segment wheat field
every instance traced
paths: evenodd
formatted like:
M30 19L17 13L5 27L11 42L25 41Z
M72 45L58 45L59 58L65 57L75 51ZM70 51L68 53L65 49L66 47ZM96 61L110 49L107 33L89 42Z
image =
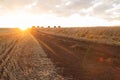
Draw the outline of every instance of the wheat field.
M80 28L41 28L40 30L44 32L53 34L67 37L76 38L74 39L88 40L97 42L111 44L115 44L120 45L120 27L84 27Z
M54 65L48 57L47 59L47 55L45 53L36 41L29 32L27 32L25 33L18 30L0 29L1 30L0 39L0 80L48 80L52 78L55 79L60 80L64 80L64 78L62 78L62 76L56 73L56 70Z

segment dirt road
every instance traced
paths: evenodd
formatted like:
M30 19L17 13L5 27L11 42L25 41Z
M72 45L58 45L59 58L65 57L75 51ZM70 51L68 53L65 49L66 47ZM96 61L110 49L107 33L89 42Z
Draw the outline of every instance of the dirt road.
M87 41L77 40L70 38L62 37L49 34L41 32L37 30L32 30L31 32L32 34L36 39L42 47L46 53L47 55L52 61L56 66L57 68L57 72L63 76L69 78L69 80L120 80L120 46L110 45L98 43L92 42Z

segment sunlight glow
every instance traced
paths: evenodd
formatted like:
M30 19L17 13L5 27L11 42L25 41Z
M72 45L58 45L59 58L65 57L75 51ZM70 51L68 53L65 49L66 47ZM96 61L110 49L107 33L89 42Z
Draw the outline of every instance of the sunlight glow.
M93 26L107 26L112 25L119 24L119 21L110 22L106 20L96 17L90 16L82 16L78 14L74 14L68 17L59 17L53 14L47 14L39 15L35 15L27 13L26 13L23 11L21 11L21 12L10 15L0 16L0 23L1 21L0 27L16 27L20 26L18 27L22 30L24 30L32 26L57 26L61 25L59 26L72 27L81 27L88 26L86 27Z
M21 30L24 31L28 29L27 27L17 27Z

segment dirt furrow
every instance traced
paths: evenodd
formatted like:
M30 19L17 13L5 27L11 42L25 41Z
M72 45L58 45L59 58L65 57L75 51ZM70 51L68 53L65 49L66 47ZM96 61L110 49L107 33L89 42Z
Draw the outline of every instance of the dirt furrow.
M31 34L28 33L24 34L23 34L21 38L20 37L17 43L13 43L14 47L15 46L14 48L8 47L11 49L6 51L5 50L6 54L3 53L6 58L5 57L6 65L4 61L4 63L5 65L0 67L2 67L1 79L4 80L64 80L64 78L56 72L56 68L52 62L51 59L49 59L44 51L40 46L36 39L34 37L33 38ZM12 44L11 45L12 47Z
M51 59L57 67L64 70L58 70L59 73L65 77L67 77L72 78L69 80L119 80L120 77L118 76L120 72L120 70L117 68L120 67L120 61L119 63L120 57L120 53L119 55L120 50L120 46L110 45L101 43L97 43L89 41L78 40L70 38L59 36L53 35L36 30L38 29L33 29L31 32L32 34L38 41L42 46L49 58L51 58ZM77 57L77 58L75 57L76 55ZM53 53L54 51L54 55ZM57 57L58 56L60 57ZM70 64L67 64L68 63Z

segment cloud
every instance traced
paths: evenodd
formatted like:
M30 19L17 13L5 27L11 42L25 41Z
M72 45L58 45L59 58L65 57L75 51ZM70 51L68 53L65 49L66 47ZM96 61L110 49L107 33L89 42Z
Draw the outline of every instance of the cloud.
M91 5L93 4L90 2L92 0L73 0L75 1L71 0L67 0L65 1L60 5L59 6L61 7L54 8L53 12L54 12L59 15L62 16L69 16L75 13L79 13L79 9L80 10L84 8L87 8Z
M0 14L1 16L6 14L10 14L11 12L11 14L15 12L15 11L19 11L19 10L23 9L24 6L29 4L33 2L35 0L3 0L1 1L0 2L0 6L1 4L2 8L0 8Z
M113 19L113 18L111 18L111 16L116 16L117 15L118 16L119 14L114 15L113 13L120 13L120 10L119 10L120 9L120 5L119 4L120 4L120 1L119 0L105 0L105 1L102 1L103 4L101 4L101 5L94 8L93 12L94 12L94 15L100 16L99 17L105 18L109 20ZM115 19L115 18L114 18ZM116 18L117 19L117 18Z
M60 17L67 17L72 15L76 13L82 16L93 16L102 18L110 20L115 19L113 20L117 19L115 20L120 20L120 15L119 17L120 9L120 0L0 0L0 15L5 15L7 13L11 13L11 14L18 11L18 12L22 10L32 14L36 14L39 15L47 13L54 14Z

